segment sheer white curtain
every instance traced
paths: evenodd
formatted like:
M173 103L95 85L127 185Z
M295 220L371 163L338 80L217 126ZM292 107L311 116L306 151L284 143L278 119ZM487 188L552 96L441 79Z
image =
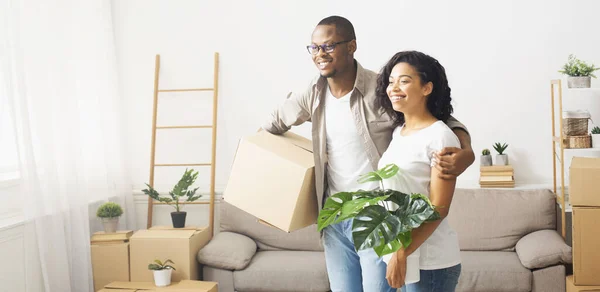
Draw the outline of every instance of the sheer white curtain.
M27 260L28 291L65 292L79 292L92 291L91 264L89 243L90 233L97 226L94 211L99 201L110 200L121 202L127 211L121 219L121 228L133 228L134 218L130 184L125 166L123 129L111 14L111 2L107 0L60 0L56 1L38 0L0 0L0 65L5 101L12 112L18 152L21 180L13 196L23 199L24 214L31 232L26 234L26 246L35 250L26 250ZM42 274L43 282L36 287L36 271Z

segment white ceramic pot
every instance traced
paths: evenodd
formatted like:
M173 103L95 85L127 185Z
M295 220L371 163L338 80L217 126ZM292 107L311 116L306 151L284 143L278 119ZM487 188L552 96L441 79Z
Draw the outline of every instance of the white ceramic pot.
M105 233L115 233L117 229L119 217L114 217L112 218L102 218L102 221Z
M497 154L496 157L496 161L495 165L507 165L509 164L508 157L506 154Z
M590 76L586 76L582 77L581 76L575 77L571 77L571 76L567 78L568 86L568 88L590 88L591 86L591 78Z
M600 134L594 134L590 135L592 136L592 147L595 148L600 148Z
M166 269L153 271L154 273L154 278L155 286L159 287L163 287L168 286L171 284L171 279L172 269L168 268Z
M415 283L420 281L420 248L407 257L407 268L406 273L405 284ZM382 259L387 264L388 264L393 254L383 255Z
M492 164L492 156L490 155L482 155L481 158L481 166L491 166Z

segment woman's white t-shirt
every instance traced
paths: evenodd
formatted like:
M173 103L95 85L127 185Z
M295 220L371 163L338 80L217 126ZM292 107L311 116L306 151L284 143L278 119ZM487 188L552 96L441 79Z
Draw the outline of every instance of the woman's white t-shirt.
M431 176L431 169L434 165L432 157L434 153L446 147L460 147L460 143L457 137L449 127L443 121L437 121L431 125L407 136L401 136L401 126L394 129L392 141L377 165L381 168L391 163L396 164L401 170L393 177L384 180L383 184L386 189L393 189L407 194L419 193L429 197ZM460 263L460 252L457 234L450 226L447 219L443 219L441 223L433 233L420 247L420 268L424 270L442 269L454 266Z

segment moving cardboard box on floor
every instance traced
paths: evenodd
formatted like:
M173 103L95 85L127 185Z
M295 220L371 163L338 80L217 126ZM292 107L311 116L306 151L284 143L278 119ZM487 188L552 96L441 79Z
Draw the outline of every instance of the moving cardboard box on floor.
M163 291L168 292L218 292L218 283L216 282L197 281L187 280L182 280L181 282L172 284L166 287L156 287L153 282L113 282L107 285L101 290L98 292L131 292L135 291L154 292L159 292Z
M130 278L132 282L149 282L153 281L153 274L151 270L148 270L148 265L158 259L162 261L170 259L174 262L173 266L177 269L172 274L172 281L177 282L183 280L198 280L200 277L199 264L197 260L198 251L207 244L211 237L209 228L204 228L197 230L191 229L162 229L138 230L130 239Z
M129 266L129 243L126 241L133 232L131 231L120 231L113 234L106 234L106 237L103 232L97 232L92 236L91 249L91 253L94 287L94 291L98 291L107 284L116 281L130 281ZM116 240L113 238L124 238L126 239Z
M239 143L230 175L224 194L224 200L256 217L266 223L287 232L297 230L315 223L317 219L317 207L314 168L314 157L312 151L312 142L306 138L290 132L280 135L273 135L266 131L261 131L255 134L242 138Z
M573 259L573 280L576 285L600 285L600 234L597 227L600 226L600 208L586 207L573 207L572 220L572 237L573 241L572 245Z
M580 157L573 157L572 160L569 171L569 193L570 203L572 206L593 207L600 207L600 158Z
M566 277L566 292L600 292L600 286L575 286L572 275Z

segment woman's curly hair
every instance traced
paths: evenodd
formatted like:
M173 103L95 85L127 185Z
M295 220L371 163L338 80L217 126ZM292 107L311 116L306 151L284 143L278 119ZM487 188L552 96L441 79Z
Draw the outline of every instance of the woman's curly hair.
M405 121L403 113L395 111L389 98L386 91L389 84L389 77L394 66L399 63L405 62L412 66L418 73L420 77L422 85L432 81L433 87L432 92L427 98L427 108L431 114L439 120L446 122L454 110L451 104L451 89L449 86L444 67L434 58L421 52L415 51L403 51L395 54L382 69L377 79L376 97L378 105L384 108L395 120L395 125L403 125Z

